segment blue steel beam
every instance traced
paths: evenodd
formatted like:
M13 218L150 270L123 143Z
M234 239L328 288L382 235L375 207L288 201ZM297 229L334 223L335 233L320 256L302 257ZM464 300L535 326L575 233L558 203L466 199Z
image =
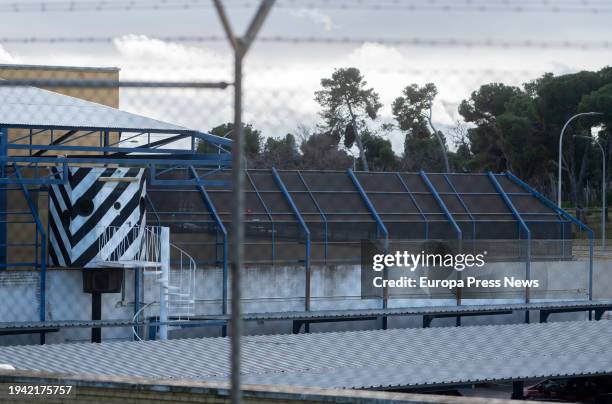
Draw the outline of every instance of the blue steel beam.
M453 192L457 197L460 203L465 211L469 216L471 221L472 221L472 239L475 239L476 229L476 222L474 217L461 196L457 191L454 185L446 173L443 174L443 175L446 181L451 188Z
M38 232L41 236L41 249L40 272L40 294L39 317L40 321L45 321L46 315L46 264L47 260L46 251L46 234L43 226L38 214L36 206L30 196L25 184L21 183L20 186L34 220ZM22 178L18 170L16 170L15 174L18 180L22 179ZM40 338L43 338L42 333Z
M13 150L28 150L47 151L51 150L62 151L104 152L109 153L136 153L159 154L198 154L188 149L173 149L159 148L137 147L122 147L90 146L69 146L62 144L38 145L14 144L8 144L7 148Z
M200 184L196 186L215 223L223 235L223 261L222 284L223 282L222 291L222 314L227 314L227 296L228 292L227 288L228 282L228 233L222 221L217 212L216 208L203 185ZM197 172L193 166L189 166L190 170L195 179L199 180Z
M530 193L545 205L567 219L575 224L581 229L587 233L589 240L589 300L592 300L593 296L593 259L594 253L593 248L594 238L594 234L593 230L558 206L536 190L507 170L504 175L518 185Z
M426 173L422 169L419 173L419 175L429 190L441 209L448 220L454 229L458 240L462 240L463 236L461 230L453 216L442 199L436 188L434 187Z
M523 219L520 213L516 208L495 176L490 170L487 175L495 189L519 224L519 225L524 232L527 240L526 274L527 280L531 280L531 270L530 266L531 256L531 232L525 221ZM529 302L529 294L527 291L526 298L526 302ZM526 314L528 317L528 312Z
M293 200L276 168L272 167L271 171L277 184L284 196L295 216L303 231L306 243L305 261L306 281L306 289L305 310L310 311L310 298L311 294L310 289L310 265L311 243L311 233L299 210Z
M359 181L355 175L352 169L348 168L347 172L350 178L357 189L363 201L366 205L371 214L384 236L384 244L385 252L388 248L389 240L389 234L387 229L384 223L376 210Z
M113 164L134 165L141 166L153 164L165 165L198 166L216 166L220 163L230 163L229 158L225 157L221 158L217 155L213 158L199 158L197 153L187 155L171 155L167 158L153 157L146 155L132 155L128 158L112 158L101 156L86 157L82 156L75 157L71 156L61 157L39 157L17 156L8 156L0 157L0 162L7 162L6 164L10 165L15 162L20 163L45 163L58 165L61 164L81 164L85 163L98 164Z
M423 219L425 224L425 238L429 240L429 222L426 215L424 213L418 203L416 199L410 190L407 184L398 171L395 174L408 194L418 211L420 215Z
M323 221L324 225L324 262L327 262L328 232L328 221L324 211L323 211L318 202L314 196L310 188L302 175L300 170L296 170L296 172L303 185L305 189L316 208L320 215Z
M115 133L130 133L139 132L143 134L148 133L155 133L160 134L175 135L168 138L170 142L175 141L177 136L183 138L190 137L193 139L198 139L217 146L222 146L231 147L232 143L231 139L221 137L198 131L188 130L190 129L180 130L157 129L145 128L116 128L94 127L85 126L81 127L71 126L59 126L55 125L41 126L22 124L24 125L16 125L12 124L9 128L20 129L29 129L31 130L38 129L37 133L31 132L28 136L35 136L48 131L60 130L73 131L87 131L93 133L100 131L109 131ZM25 138L23 137L15 140Z
M387 229L377 211L367 195L367 194L352 170L353 169L348 168L347 172L353 183L357 189L362 199L366 205L372 216L378 225L378 227L382 232L384 236L384 252L387 253L389 248L389 234ZM388 291L385 287L383 294L382 304L383 308L387 308L388 304ZM387 329L387 316L382 317L382 328Z

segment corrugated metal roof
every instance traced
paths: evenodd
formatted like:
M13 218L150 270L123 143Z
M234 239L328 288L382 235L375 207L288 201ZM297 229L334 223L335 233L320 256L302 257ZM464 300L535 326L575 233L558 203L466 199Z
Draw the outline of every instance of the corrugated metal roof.
M361 388L410 387L482 382L486 381L598 374L612 374L612 355L609 349L612 321L598 321L418 329L402 329L285 335L250 336L243 339L243 379L244 383L289 385L311 387ZM228 338L205 338L162 341L5 347L0 349L0 363L10 364L18 369L56 372L208 380L228 380L230 347Z
M0 86L0 126L17 127L51 127L67 129L73 128L78 129L119 129L125 131L149 131L175 133L193 132L187 128L131 113L100 104L38 88L25 86Z

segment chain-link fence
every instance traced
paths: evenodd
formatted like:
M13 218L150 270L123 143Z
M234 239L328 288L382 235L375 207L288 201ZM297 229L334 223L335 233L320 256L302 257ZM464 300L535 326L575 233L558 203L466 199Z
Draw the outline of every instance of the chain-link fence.
M383 299L362 299L360 266L363 240L386 241L399 250L426 250L434 239L456 252L487 253L486 277L512 276L542 280L548 287L541 295L528 293L526 288L497 296L487 293L464 296L464 303L534 299L576 300L607 297L608 276L605 270L605 250L594 249L594 234L549 202L555 197L554 152L527 153L541 146L554 150L558 122L551 118L548 138L529 111L548 100L540 88L549 79L541 69L450 67L448 62L429 68L412 68L405 54L394 48L411 43L334 41L292 41L264 36L266 46L303 47L316 54L337 51L337 47L356 46L332 63L274 63L274 59L245 62L244 138L247 169L245 173L244 304L247 312L268 312L381 307ZM112 47L128 60L118 68L32 66L15 63L0 65L0 106L3 159L0 194L1 226L0 322L17 324L2 337L3 343L34 342L40 330L24 337L18 323L63 321L67 324L44 326L48 343L89 339L89 324L74 325L95 318L117 322L103 331L103 339L132 338L131 322L152 322L152 330L140 327L139 338L156 331L160 302L159 271L117 267L117 262L99 257L97 228L147 225L170 228L171 271L185 267L183 252L195 260L196 273L175 278L177 294L188 295L189 317L203 327L202 334L220 334L226 324L206 317L228 314L232 225L231 140L233 136L232 68L227 59L208 48L220 38L180 37L162 39L128 34L117 38L81 38L78 49ZM329 90L337 69L343 69L373 98L355 102L355 112L316 93ZM592 151L568 144L566 197L585 188L597 199L597 179L589 184L575 156ZM102 265L115 274L100 276L98 292L86 291L84 273ZM391 306L432 305L420 294L400 294ZM504 44L412 43L431 48L482 46L498 49ZM43 39L19 42L15 37L4 46L40 46ZM545 49L544 44L510 43L505 47ZM163 60L151 60L151 47L169 52ZM437 297L445 304L457 304L458 298L446 294ZM607 69L592 70L603 87ZM557 44L560 50L579 51L580 45ZM78 42L64 38L47 49ZM577 103L570 99L564 109L577 109ZM186 63L170 69L174 58ZM590 166L584 169L593 177L598 171ZM451 162L447 171L441 149ZM583 177L573 185L570 176ZM188 333L176 327L175 335Z

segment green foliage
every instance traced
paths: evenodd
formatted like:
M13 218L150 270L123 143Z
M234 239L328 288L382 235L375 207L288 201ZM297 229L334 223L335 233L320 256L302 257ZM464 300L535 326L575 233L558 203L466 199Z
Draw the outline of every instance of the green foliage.
M404 153L401 164L401 169L405 171L417 171L422 170L440 172L444 171L445 169L441 153L440 145L438 140L432 137L426 138L406 136L404 144Z
M315 91L315 99L322 107L320 114L323 120L319 127L322 131L333 135L340 139L347 133L353 136L359 136L359 132L366 128L366 119L375 120L379 110L382 106L378 95L373 88L367 88L367 83L358 68L349 67L336 69L330 78L321 79L322 90ZM347 131L347 126L352 124L353 118L357 127L357 133ZM352 146L351 140L347 138L346 147Z
M596 121L604 124L607 130L612 130L612 84L608 84L582 97L581 101L578 107L578 112L600 112L606 115L591 118Z
M253 128L252 124L247 124L243 126L244 143L245 153L248 159L255 159L261 153L262 135L261 131ZM233 123L227 123L215 127L208 133L218 136L233 139ZM218 148L211 146L205 142L199 142L197 146L197 151L201 153L216 153Z
M430 136L428 125L427 118L431 113L432 104L437 94L437 87L432 83L428 83L421 87L416 84L412 84L404 88L401 96L395 99L392 105L392 111L395 118L399 125L399 128L407 133L407 136L415 137L424 139Z
M269 167L275 167L287 169L297 168L300 163L300 156L295 137L291 134L287 134L285 137L277 139L273 138L267 138L264 147L263 154L262 165Z
M490 83L482 86L471 94L470 98L461 102L458 111L466 122L473 123L475 127L468 129L467 137L469 141L471 152L474 157L474 163L470 165L477 170L485 170L500 171L507 168L507 158L503 148L503 135L496 122L496 118L506 112L506 105L510 99L522 94L521 90L513 86L508 86L501 83Z
M522 94L521 90L517 87L505 85L501 83L492 83L481 86L478 90L473 92L468 100L463 100L459 106L459 112L467 122L471 122L479 125L492 122L498 116L505 112L506 103L513 97Z
M300 150L302 154L301 163L301 167L305 169L329 169L344 170L353 166L353 158L343 150L339 150L339 139L324 133L314 133L305 139L300 146Z
M397 169L397 158L394 152L390 141L381 136L370 134L369 132L365 132L362 136L366 156L370 169L374 171L391 171Z

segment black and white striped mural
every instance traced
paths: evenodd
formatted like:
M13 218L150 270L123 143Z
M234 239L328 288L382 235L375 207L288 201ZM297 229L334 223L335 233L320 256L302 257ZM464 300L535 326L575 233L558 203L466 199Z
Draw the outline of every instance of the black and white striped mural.
M120 248L126 260L134 259L137 253L142 235L140 231L134 232L138 225L144 229L146 217L146 183L143 169L135 168L70 167L68 183L57 185L52 185L49 191L49 247L50 262L54 265L66 267L95 267L97 261L104 261L108 257L102 257L103 251L110 252ZM110 229L115 229L111 238L104 234ZM126 241L131 248L125 249ZM100 243L106 243L102 249ZM60 174L55 170L58 179Z

